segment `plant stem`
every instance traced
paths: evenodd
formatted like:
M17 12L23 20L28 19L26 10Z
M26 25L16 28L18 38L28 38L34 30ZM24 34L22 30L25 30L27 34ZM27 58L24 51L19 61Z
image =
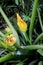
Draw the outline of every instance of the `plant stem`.
M42 37L43 39L43 33L42 33L35 39L34 44L36 44Z
M16 31L10 22L8 18L0 6L0 12L3 17L5 21L12 31L12 32L16 37L17 43L17 47L21 46L20 45L20 41L18 35Z
M38 0L34 0L33 10L32 11L32 15L30 23L29 34L30 39L32 42L32 36L34 24L35 19L36 15L37 8L38 2Z
M40 13L38 8L38 14L40 25L43 33L43 27L41 18Z
M32 44L29 39L27 34L25 33L27 32L23 32L23 34L25 38L26 42L27 40L30 45Z
M32 50L43 49L43 45L29 45L27 46L21 46L21 49L28 50Z
M2 47L11 51L14 51L16 49L15 46L9 47L3 42L0 40L0 43Z
M0 58L0 63L1 63L8 60L12 59L14 56L12 53L12 52L8 54L3 57Z
M4 36L4 35L0 30L0 34L3 38Z
M7 45L3 42L0 40L0 44L5 48L7 48Z

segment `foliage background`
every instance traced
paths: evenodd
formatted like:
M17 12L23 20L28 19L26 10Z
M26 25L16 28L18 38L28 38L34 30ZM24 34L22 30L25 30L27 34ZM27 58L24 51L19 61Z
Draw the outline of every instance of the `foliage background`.
M30 19L29 17L31 17L31 11L32 11L33 3L34 0L0 0L0 6L2 6L3 9L6 14L9 18L12 24L13 24L13 22L15 19L14 19L14 16L16 18L16 14L15 13L18 12L24 20L29 24L29 19ZM43 62L42 62L43 61L43 57L38 53L36 51L32 51L33 52L32 56L30 56L30 58L27 59L25 62L25 65L30 63L30 62L34 61L35 62L35 65L37 65L39 63L40 60L42 64L43 65ZM36 23L35 24L36 24L35 29L37 34L40 34L42 32L39 21L38 16L36 15ZM6 24L3 19L2 16L0 15L0 29L2 29L3 30L6 27ZM40 8L41 18L42 18L42 21L43 21L43 0L41 0L39 1L39 8ZM12 65L14 64L14 60L13 59L9 61L4 63L4 65L8 65L8 64L11 64ZM33 36L33 42L34 40L37 37L35 33L33 33L35 35ZM16 29L16 26L15 26L15 29ZM27 31L27 34L29 30ZM28 25L29 28L29 25ZM16 60L15 63L16 63ZM28 16L30 16L28 17ZM14 20L12 21L12 20ZM17 61L18 62L18 60ZM43 22L42 22L43 23ZM34 60L35 60L35 61ZM37 60L37 61L36 61Z

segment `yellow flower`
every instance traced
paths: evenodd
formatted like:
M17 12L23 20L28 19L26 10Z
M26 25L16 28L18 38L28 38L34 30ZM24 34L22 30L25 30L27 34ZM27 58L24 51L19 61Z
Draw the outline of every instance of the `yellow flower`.
M7 35L5 42L6 40L6 44L9 46L13 46L16 42L16 39L14 35L12 34L8 36Z
M11 32L11 29L8 27L5 28L6 32Z
M27 30L27 25L25 21L23 20L22 19L19 15L20 14L16 13L17 17L17 24L20 30L24 32L28 31Z

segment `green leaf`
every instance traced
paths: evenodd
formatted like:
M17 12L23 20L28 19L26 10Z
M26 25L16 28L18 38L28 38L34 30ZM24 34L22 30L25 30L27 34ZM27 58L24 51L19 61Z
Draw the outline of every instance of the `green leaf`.
M23 19L23 20L28 21L29 20L30 22L30 17L26 15L22 15Z

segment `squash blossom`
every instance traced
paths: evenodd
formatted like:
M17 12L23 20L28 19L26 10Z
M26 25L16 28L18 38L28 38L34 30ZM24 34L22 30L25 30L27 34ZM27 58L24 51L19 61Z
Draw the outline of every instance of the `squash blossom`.
M23 20L22 19L19 15L20 14L16 13L17 17L17 24L19 28L22 32L26 32L27 30L27 25L25 21Z
M7 32L11 32L11 29L8 27L6 27L5 30Z
M12 34L8 36L7 35L5 42L6 40L6 44L9 46L13 46L16 42L16 39L14 35Z

